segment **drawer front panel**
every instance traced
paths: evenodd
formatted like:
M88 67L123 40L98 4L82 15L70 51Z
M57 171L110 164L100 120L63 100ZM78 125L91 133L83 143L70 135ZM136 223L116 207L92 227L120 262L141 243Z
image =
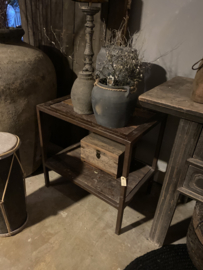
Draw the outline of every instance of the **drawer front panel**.
M202 161L203 161L203 129L200 136L200 137L195 150L193 158L198 159Z
M110 174L116 178L117 178L118 172L118 168L119 162L118 157L111 156L103 152L100 151L102 150L97 150L93 148L88 148L83 145L81 147L81 159L86 162L93 166L94 166Z
M190 165L187 173L185 181L183 186L188 189L192 191L197 193L198 194L203 196L203 169L198 168L194 166Z

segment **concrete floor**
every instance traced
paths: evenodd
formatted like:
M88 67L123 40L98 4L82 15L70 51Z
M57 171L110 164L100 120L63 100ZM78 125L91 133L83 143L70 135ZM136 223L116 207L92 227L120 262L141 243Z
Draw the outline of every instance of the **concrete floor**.
M52 187L48 188L44 187L43 173L31 177L26 180L27 190L27 205L29 216L29 220L25 229L17 235L9 238L0 238L0 270L96 270L122 270L134 259L148 252L157 248L154 244L147 240L151 226L160 190L160 186L155 183L151 194L147 195L144 189L140 191L132 202L130 206L125 209L122 234L118 236L114 234L117 212L114 208L94 196L89 194L78 187L66 181L54 172L50 172ZM190 201L189 203L178 206L172 224L167 236L166 244L177 243L185 243L185 238L187 230L194 207L194 201Z

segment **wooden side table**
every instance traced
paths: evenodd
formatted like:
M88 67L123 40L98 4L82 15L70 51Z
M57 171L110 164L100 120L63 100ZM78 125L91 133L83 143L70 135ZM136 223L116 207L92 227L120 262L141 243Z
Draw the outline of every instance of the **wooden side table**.
M157 166L157 162L164 130L165 122L165 118L163 114L151 112L144 109L136 109L128 127L117 129L108 129L97 124L94 115L80 115L74 112L70 97L64 97L37 106L40 140L42 151L43 164L46 186L49 187L49 180L48 169L53 170L82 188L98 197L114 207L118 210L116 229L116 234L120 234L121 227L124 209L132 199L135 194L146 181L151 178L155 171ZM50 115L68 122L105 137L122 144L125 145L125 150L122 175L126 178L126 186L121 186L121 178L115 179L103 171L95 168L81 161L80 156L80 143L67 148L60 152L56 155L49 158L47 156L48 143L46 139L47 130L46 129L47 124L44 115ZM152 166L141 164L137 161L131 170L131 159L133 147L143 135L160 123L162 122L155 154Z
M153 223L149 238L158 245L162 247L175 210L180 193L199 201L203 202L203 133L202 129L203 121L203 105L194 102L190 99L192 91L192 87L193 79L181 77L176 77L171 80L147 92L139 97L139 100L142 106L154 110L179 117L181 119L179 125L168 166Z

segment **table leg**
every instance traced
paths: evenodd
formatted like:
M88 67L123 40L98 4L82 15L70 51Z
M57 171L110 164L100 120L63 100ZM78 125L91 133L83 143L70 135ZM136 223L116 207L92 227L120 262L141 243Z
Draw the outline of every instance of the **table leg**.
M119 205L117 219L116 228L115 232L118 236L120 233L122 223L124 210L125 206L125 200L126 196L127 186L125 187L126 186L121 186L121 190L120 194ZM122 176L124 176L127 180L127 184L128 186L128 178L130 167L132 152L132 145L130 144L129 143L126 147L124 159L123 169L123 173Z
M187 171L189 165L186 162L188 158L192 157L201 131L202 126L200 124L193 122L187 120L181 119L179 125L175 140L170 159L167 170L158 204L155 215L149 238L155 243L159 246L163 245L164 241L174 213L179 196L179 192L177 192L177 188L183 185Z
M152 168L156 173L157 167L157 165L160 152L163 140L165 129L167 120L167 116L166 118L165 116L161 123L159 134L158 138L155 152L152 164ZM153 175L150 180L148 185L147 192L149 195L151 192L154 180L154 175Z
M46 187L49 187L50 183L48 170L45 165L46 159L47 159L45 145L45 139L46 141L44 131L44 125L46 125L46 123L43 124L42 121L42 114L37 108L37 114L38 124L39 132L40 144L42 156L43 172L44 170L45 183Z

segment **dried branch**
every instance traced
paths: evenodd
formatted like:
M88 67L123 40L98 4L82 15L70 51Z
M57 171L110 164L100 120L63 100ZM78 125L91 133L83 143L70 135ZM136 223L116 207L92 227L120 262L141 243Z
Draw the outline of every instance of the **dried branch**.
M113 30L111 34L110 38L105 44L105 50L106 54L102 63L99 63L100 68L96 72L96 78L100 78L104 84L118 86L124 86L128 85L134 87L137 83L143 79L143 75L145 70L149 65L143 64L142 60L139 56L139 54L137 50L133 48L132 43L133 45L133 37L129 35L128 41L123 33L127 23L126 17L118 30Z
M58 39L56 34L53 29L51 25L51 31L54 37L55 41L51 40L49 36L47 35L46 28L43 28L44 32L44 34L47 39L56 49L60 50L60 51L63 55L67 57L66 52L65 52L63 47ZM62 37L63 39L63 36Z

